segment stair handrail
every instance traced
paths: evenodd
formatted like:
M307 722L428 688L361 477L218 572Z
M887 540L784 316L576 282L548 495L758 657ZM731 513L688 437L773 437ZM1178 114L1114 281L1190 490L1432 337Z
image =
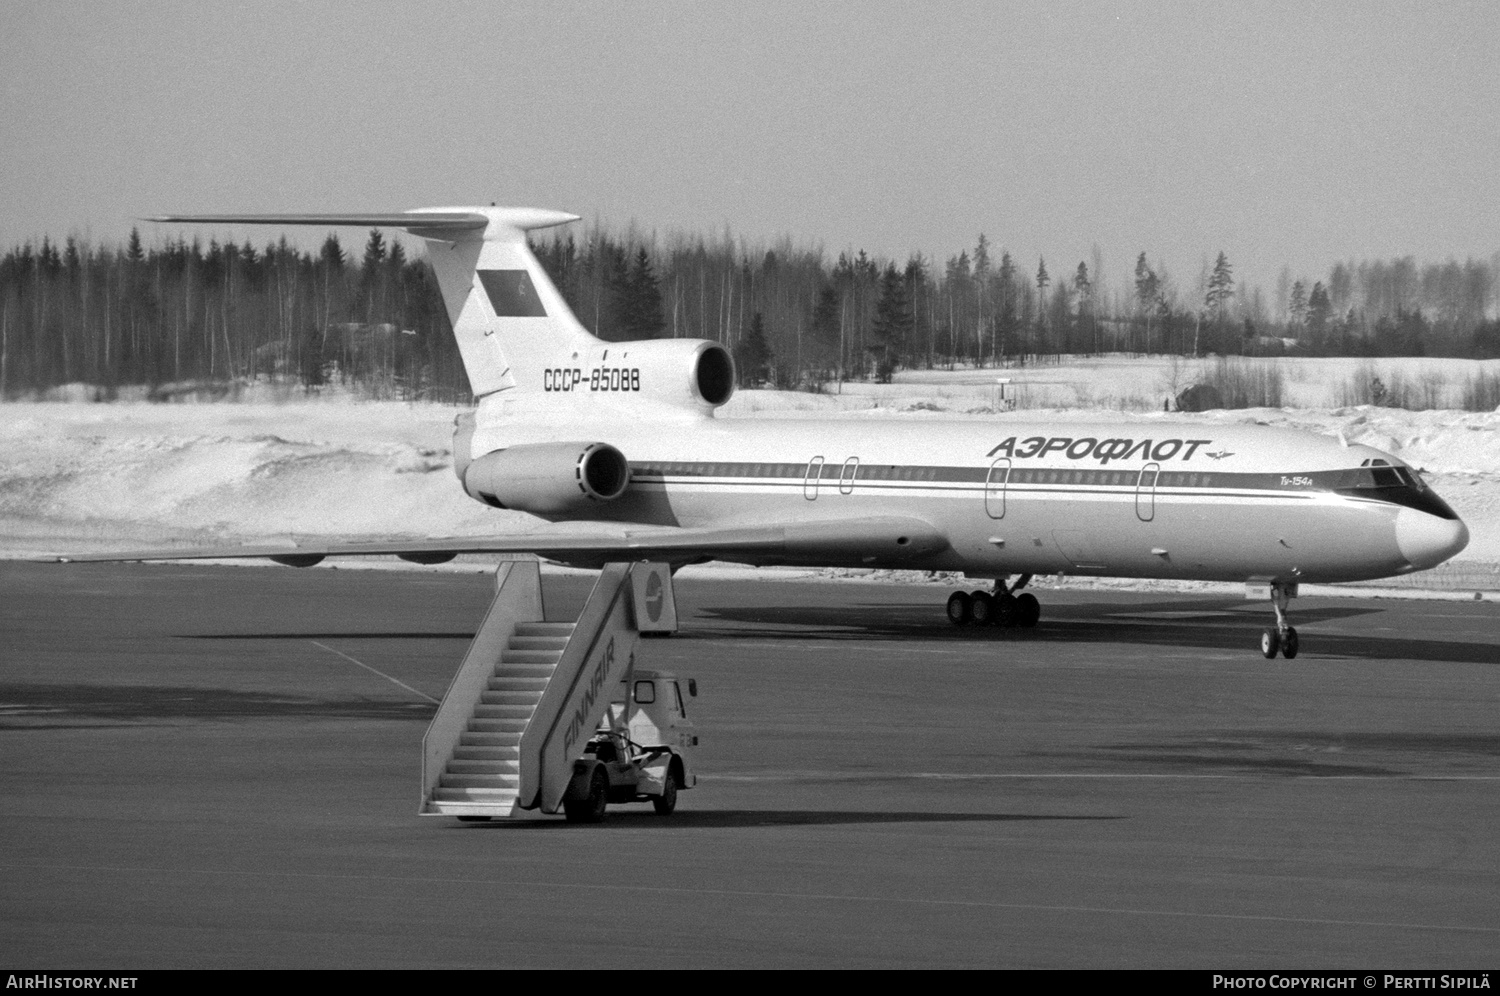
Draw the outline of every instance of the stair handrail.
M632 664L638 640L632 608L631 563L612 562L605 564L521 739L518 805L528 809L540 806L544 812L556 812L571 776L571 751L580 751L611 701L614 686Z
M542 621L544 614L538 561L501 562L496 571L496 594L423 738L422 790L421 799L423 808L430 801L488 683L502 654L520 623Z

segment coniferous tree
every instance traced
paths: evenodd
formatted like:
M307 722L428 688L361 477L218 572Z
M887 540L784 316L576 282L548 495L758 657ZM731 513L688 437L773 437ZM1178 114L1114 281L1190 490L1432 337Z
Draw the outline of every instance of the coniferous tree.
M763 314L758 311L753 314L748 330L735 345L732 351L740 385L748 387L757 387L766 384L773 354L765 336Z
M1036 313L1037 331L1037 351L1042 352L1046 347L1046 341L1047 327L1046 323L1047 301L1046 289L1051 281L1046 269L1044 258L1039 258L1039 264L1035 280L1037 289L1038 304Z
M1086 263L1081 260L1074 275L1073 288L1076 296L1077 322L1080 335L1086 337L1085 344L1096 353L1100 352L1097 334L1097 325L1093 319L1093 286Z
M1143 250L1139 255L1135 268L1135 296L1138 308L1144 320L1144 352L1150 354L1152 337L1152 320L1158 310L1157 302L1160 286L1160 279L1147 263L1146 254Z
M985 343L987 334L993 338L990 322L990 300L991 266L988 238L980 232L973 259L974 317L974 329L976 365L982 367L987 349L992 355L994 351L994 342Z
M1224 252L1220 250L1208 281L1205 304L1221 325L1225 321L1230 300L1234 295L1234 281L1232 275L1232 268Z
M869 348L874 356L877 380L881 383L889 383L910 336L912 317L904 279L893 263L889 263L881 278L879 297L872 327L872 343Z
M1329 293L1321 282L1316 282L1307 302L1306 307L1307 314L1306 325L1315 344L1321 344L1326 331L1329 317L1332 312L1332 306Z
M803 368L807 373L812 387L818 390L831 379L837 366L841 339L841 318L842 306L839 292L832 283L825 283L820 290L811 316L809 341L803 360Z
M646 248L642 246L638 250L634 265L628 280L625 303L622 308L622 315L629 339L647 339L660 337L665 327L659 283L656 277Z
M1295 329L1300 330L1305 327L1308 309L1308 302L1306 290L1302 281L1298 280L1293 283L1288 304L1288 310L1291 322Z
M997 275L995 323L998 337L998 354L1002 358L1013 352L1024 353L1019 340L1020 331L1017 314L1016 269L1009 251L1003 251Z

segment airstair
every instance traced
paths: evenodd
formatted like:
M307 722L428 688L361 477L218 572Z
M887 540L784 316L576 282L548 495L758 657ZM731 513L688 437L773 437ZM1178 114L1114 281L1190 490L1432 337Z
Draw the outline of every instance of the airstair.
M676 623L670 573L665 563L606 563L576 622L546 622L537 561L502 562L496 573L496 596L425 736L421 814L466 817L510 817L524 810L558 811L572 775L573 765L610 705L611 693L633 668L640 632L672 632Z

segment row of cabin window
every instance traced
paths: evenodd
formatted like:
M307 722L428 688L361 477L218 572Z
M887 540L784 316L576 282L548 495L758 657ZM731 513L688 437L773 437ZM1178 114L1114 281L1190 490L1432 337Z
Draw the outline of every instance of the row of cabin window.
M1034 469L1025 468L997 469L992 474L984 468L919 466L860 465L846 469L841 463L824 463L818 476L819 481L850 481L867 482L874 481L1004 483L1127 487L1139 483L1141 471L1133 470ZM807 479L809 467L799 464L773 464L669 462L637 465L634 469L636 476L687 476L725 478L741 477ZM1193 472L1160 472L1156 484L1160 487L1214 487L1214 474Z

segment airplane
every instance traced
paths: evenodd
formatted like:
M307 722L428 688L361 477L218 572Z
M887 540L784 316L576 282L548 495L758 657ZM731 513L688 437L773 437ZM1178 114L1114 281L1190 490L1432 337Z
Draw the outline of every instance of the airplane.
M1042 607L1025 587L1036 574L1243 582L1270 597L1276 621L1260 636L1263 656L1294 658L1300 642L1287 610L1300 585L1377 579L1435 567L1466 547L1468 528L1412 467L1388 453L1313 433L1258 425L1030 421L1023 418L895 423L714 417L735 391L734 361L722 345L706 340L601 341L580 324L528 246L528 233L579 220L577 215L542 208L492 207L433 208L376 214L170 215L148 219L163 223L388 227L424 238L477 406L456 419L453 467L467 495L490 506L529 512L551 525L520 534L410 541L177 549L57 558L68 562L263 557L291 566L311 566L330 556L388 554L428 565L472 553L528 553L569 565L597 568L610 561L655 560L677 567L705 561L953 572L993 581L993 589L952 592L945 609L954 625L1036 626Z

